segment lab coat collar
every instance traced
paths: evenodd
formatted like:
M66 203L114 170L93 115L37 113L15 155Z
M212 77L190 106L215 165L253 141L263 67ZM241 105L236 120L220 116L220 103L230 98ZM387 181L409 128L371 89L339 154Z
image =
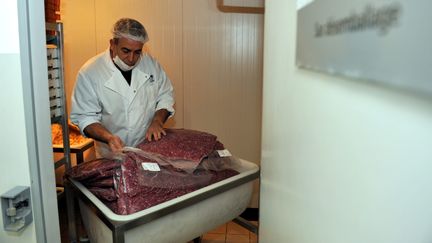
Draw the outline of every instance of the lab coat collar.
M122 80L124 79L120 71L113 70L111 77L105 82L104 86L109 89L117 93L126 98L128 97L130 88L128 84L124 81Z
M148 81L152 81L153 76L145 72L140 69L141 65L140 65L133 69L131 87L136 90L138 90L142 85ZM142 59L141 61L143 61Z
M110 54L109 49L104 54L105 58L104 59L111 72L111 77L105 82L104 86L110 89L128 99L133 100L134 96L135 96L136 92L132 92L139 89L142 85L148 81L153 81L153 76L147 73L142 70L144 66L143 63L141 63L132 70L131 86L130 86L125 82L121 82L124 78L121 73L117 68L112 61ZM142 58L141 62L145 62Z

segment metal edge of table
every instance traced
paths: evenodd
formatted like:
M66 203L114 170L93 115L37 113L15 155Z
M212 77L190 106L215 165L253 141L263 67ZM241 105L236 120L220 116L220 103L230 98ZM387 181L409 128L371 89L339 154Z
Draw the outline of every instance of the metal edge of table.
M101 220L113 231L113 236L119 237L119 233L123 233L128 230L157 219L174 212L187 207L193 204L209 198L213 196L229 190L236 187L259 178L260 170L258 171L234 181L233 181L221 186L184 200L176 204L169 206L157 211L143 216L134 220L129 221L125 222L115 222L113 221L103 214L103 212L83 193L70 181L68 179L66 184L72 188L74 192L74 194L79 196L92 210L98 217Z

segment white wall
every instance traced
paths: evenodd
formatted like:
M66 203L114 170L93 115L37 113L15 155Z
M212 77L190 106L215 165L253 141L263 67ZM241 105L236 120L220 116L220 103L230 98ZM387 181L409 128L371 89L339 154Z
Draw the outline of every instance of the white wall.
M3 217L0 218L0 242L17 243L28 243L37 242L56 243L60 242L60 234L59 229L52 152L50 126L50 118L48 92L48 84L43 3L42 1L1 1L0 18L0 26L5 38L0 39L0 78L3 85L0 91L0 111L3 116L0 120L1 132L0 151L2 156L0 167L1 174L0 179L0 195L17 186L29 186L31 191L31 204L33 216L33 222L18 233L7 232L3 230Z
M21 77L21 66L20 62L18 24L17 1L0 0L0 29L2 29L2 36L6 36L9 38L0 38L0 81L3 87L0 90L0 111L1 115L0 124L0 149L1 154L0 171L2 172L0 178L0 195L18 185L25 186L31 186L30 173L27 154L27 139L26 135L24 111L23 96ZM34 223L21 233L17 234L4 231L3 226L3 217L0 215L0 242L17 243L29 243L36 242L35 229Z
M0 134L1 139L0 144L1 159L0 166L0 171L2 171L0 178L0 195L18 185L25 186L30 186L30 179L27 149L24 114L21 80L20 57L18 53L0 53L0 62L1 70L0 79L3 86L0 90L0 110L2 117L0 120L0 127L2 127ZM22 234L15 234L9 233L3 230L3 220L0 216L0 242L17 243L27 243L36 242L35 235L35 229L34 224L30 225Z
M266 1L264 67L262 165L260 213L260 242L267 243L278 242L313 243L424 243L432 241L432 178L430 174L432 157L430 142L432 135L432 99L407 92L358 80L353 80L297 69L295 65L296 15L296 1Z

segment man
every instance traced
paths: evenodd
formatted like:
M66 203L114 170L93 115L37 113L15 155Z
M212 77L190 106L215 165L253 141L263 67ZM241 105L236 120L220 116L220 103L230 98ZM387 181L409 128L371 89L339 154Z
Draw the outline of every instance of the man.
M134 19L122 18L115 23L112 32L113 36L110 42L110 48L104 52L92 58L83 65L78 74L72 97L71 121L79 127L82 134L96 140L96 150L99 156L104 156L111 152L119 152L125 146L135 146L145 139L150 140L157 140L166 134L163 128L165 121L174 114L173 88L171 82L158 62L147 54L142 53L143 46L148 40L148 36L143 25Z

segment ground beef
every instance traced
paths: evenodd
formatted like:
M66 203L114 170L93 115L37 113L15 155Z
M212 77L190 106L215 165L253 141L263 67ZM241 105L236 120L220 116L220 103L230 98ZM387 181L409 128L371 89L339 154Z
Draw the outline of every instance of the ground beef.
M96 159L86 163L82 163L72 168L66 172L66 176L74 179L79 181L95 179L107 177L111 176L113 173L113 169L120 168L121 164L118 160L99 158L101 159Z
M183 129L167 129L167 135L157 141L142 143L137 147L147 152L132 151L125 152L121 162L111 159L98 159L78 165L67 171L66 176L82 182L87 188L116 214L125 215L134 213L186 194L209 185L238 174L235 170L229 169L231 161L229 158L219 158L215 150L224 149L223 143L218 142L216 136L207 133ZM142 162L153 162L159 165L161 171L152 171L144 170L141 165ZM184 170L175 163L165 163L165 161L180 161L185 164L193 163L193 170ZM149 157L149 153L164 157L164 163Z
M98 187L88 187L89 191L91 192L97 197L103 200L104 201L108 201L112 202L113 201L115 202L118 198L118 197L114 188Z
M83 184L88 187L94 187L109 188L113 188L114 186L114 181L113 176L115 173L115 172L113 169L109 177L97 177L93 179L89 180L82 181L82 185Z
M127 172L117 181L123 190L118 190L118 196L117 205L112 205L111 208L115 213L124 215L134 213L194 191L227 178L238 174L238 172L230 169L220 170L222 171L197 170L192 174L184 172L180 172L173 167L161 167L161 171L157 172L141 171L138 177L127 173L140 170L136 164L132 163L125 163L124 167L136 167L134 168L127 168ZM135 178L143 178L143 182L139 179Z
M137 146L140 149L144 151L156 153L172 160L186 160L198 163L212 151L213 151L216 143L217 143L216 136L208 133L185 129L167 129L166 134L161 140L148 142L147 140Z

